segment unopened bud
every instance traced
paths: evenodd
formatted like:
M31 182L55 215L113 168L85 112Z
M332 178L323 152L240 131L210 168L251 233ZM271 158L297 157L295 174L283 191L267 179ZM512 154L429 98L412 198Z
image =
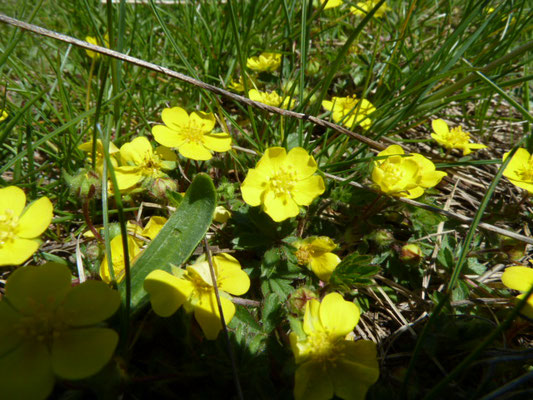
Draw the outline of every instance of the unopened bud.
M423 252L417 244L410 243L405 245L401 248L400 255L400 259L405 262L409 263L418 264L424 256Z
M296 290L289 296L288 303L288 307L289 311L293 314L299 315L303 315L305 311L305 306L307 302L313 299L319 299L316 293L309 289L303 287Z
M159 199L163 198L167 198L167 191L171 191L173 192L177 191L177 185L175 181L170 178L166 177L161 177L154 180L149 188L150 193L155 197Z

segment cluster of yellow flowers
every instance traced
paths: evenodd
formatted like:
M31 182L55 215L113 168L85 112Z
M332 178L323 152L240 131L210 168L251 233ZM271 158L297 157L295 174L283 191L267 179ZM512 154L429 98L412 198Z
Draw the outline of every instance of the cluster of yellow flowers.
M353 15L363 17L374 8L376 7L380 0L368 0L361 2L357 2L355 6L351 6L350 9ZM344 4L344 0L320 0L320 3L324 10L338 7ZM391 9L386 3L383 3L375 13L374 16L378 18L383 16L385 13Z

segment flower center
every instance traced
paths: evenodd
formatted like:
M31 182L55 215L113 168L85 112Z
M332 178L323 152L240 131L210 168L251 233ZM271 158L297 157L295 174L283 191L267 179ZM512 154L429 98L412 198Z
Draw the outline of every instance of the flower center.
M398 185L403 179L405 174L405 170L401 165L401 160L390 160L390 159L381 165L381 169L382 169L384 173L383 182L387 187L393 187Z
M269 182L270 190L274 192L278 196L285 194L290 194L294 189L296 182L296 174L294 171L288 170L284 168L280 168L275 174L271 176Z
M517 171L517 173L520 177L522 181L530 182L533 181L533 157L531 157L526 165L522 168Z
M189 143L202 144L203 142L204 131L200 127L195 124L191 122L189 122L189 124L188 128L183 129L181 133L184 137L186 142Z
M18 216L15 215L14 211L10 209L6 209L3 214L0 214L0 248L6 244L14 241L17 235L18 230L19 226L18 222L19 222Z
M458 126L451 129L444 137L446 141L450 142L451 145L455 147L462 145L464 145L468 143L470 139L470 136L468 132L466 132L462 131L462 127Z
M306 245L302 246L296 251L296 255L297 259L299 265L304 265L308 264L310 260L313 255L313 253L310 247L311 246L304 246Z
M326 332L316 332L307 337L307 339L310 352L309 354L311 358L321 361L334 361L343 356L337 345L342 338L339 338L331 335Z
M60 307L56 308L51 306L51 304L35 304L35 309L32 314L20 319L16 329L19 335L28 340L36 341L44 344L50 347L53 341L59 337L64 331L68 329L67 319L64 310ZM54 299L50 299L51 303Z
M143 176L156 176L156 177L160 175L161 165L161 161L159 157L160 156L155 155L151 156L150 155L146 155L144 159L144 161L141 167Z

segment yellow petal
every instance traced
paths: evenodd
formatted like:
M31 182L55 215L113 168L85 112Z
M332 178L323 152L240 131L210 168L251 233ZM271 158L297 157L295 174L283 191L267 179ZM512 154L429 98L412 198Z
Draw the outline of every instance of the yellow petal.
M312 257L310 265L312 270L319 279L325 282L329 282L330 277L332 273L340 262L341 261L339 257L333 253L326 253L316 257Z
M528 298L528 299L521 310L520 313L531 319L533 319L533 295ZM525 297L525 293L522 294L518 296L517 297L517 302Z
M213 113L209 113L198 111L193 111L190 116L190 123L191 127L194 127L201 130L202 132L207 133L211 132L214 128L216 121Z
M40 343L28 342L9 353L0 357L0 391L2 399L46 400L54 387L55 378L52 370L49 352L44 344Z
M267 184L266 178L261 172L256 169L250 169L245 179L241 185L241 193L244 201L248 204L252 206L259 206L262 202L262 196Z
M315 198L324 193L325 189L325 185L322 177L318 175L314 175L307 178L296 183L292 192L292 197L297 204L306 206L310 204Z
M153 309L156 314L163 317L167 317L175 313L178 308L182 306L184 302L188 299L192 292L194 287L191 281L178 278L162 270L153 270L145 279L144 284L144 288L150 296L150 301Z
M517 180L522 181L522 177L519 172L522 170L530 170L529 164L530 156L529 152L523 148L519 148L515 153L503 173L504 176L512 180ZM510 152L504 154L503 160L504 162L510 153ZM514 181L513 184L517 185Z
M322 325L332 334L340 336L344 336L353 330L359 319L360 314L359 310L355 304L351 302L345 301L341 295L337 293L330 293L324 297L321 303L319 312Z
M118 343L118 334L112 329L92 327L92 328L74 329L62 332L60 337L52 343L51 356L52 367L55 374L63 378L73 380L82 379L93 375L102 369L110 360Z
M153 150L148 138L141 136L134 139L130 142L123 145L120 149L120 153L122 161L124 164L137 166L142 165L148 160L153 159Z
M204 146L213 151L220 152L225 152L230 150L232 141L231 136L225 133L212 133L203 135L202 140Z
M169 148L165 146L158 146L155 151L155 152L162 160L174 162L178 160L176 153Z
M384 150L379 153L378 154L379 157L395 155L403 155L404 151L402 147L398 145L392 145L390 146L389 146Z
M322 100L322 107L328 111L331 111L333 108L333 102L328 100L324 100L323 102Z
M8 186L10 187L0 188L0 215L4 214L7 209L12 211L14 216L20 216L25 206L26 200L26 196L23 190L15 186Z
M145 227L141 232L142 236L145 236L153 240L157 235L159 232L163 227L167 221L167 218L159 216L152 216Z
M122 242L122 236L118 235L112 239L110 243L114 276L116 282L120 282L124 279L125 273L125 269L124 250ZM130 265L132 268L135 257L140 253L140 248L132 237L128 236L127 240ZM112 279L108 263L107 256L104 256L99 271L100 276L104 282L109 283L113 280Z
M221 253L213 257L213 262L215 263L217 274L217 281L218 287L228 293L235 295L242 295L246 293L250 286L250 280L247 274L242 270L239 261L227 253Z
M30 204L19 220L19 227L18 236L29 239L37 237L47 229L51 222L53 215L53 205L47 197L43 197Z
M334 394L333 384L330 376L329 371L325 370L325 366L323 363L316 361L310 361L299 365L295 373L295 379L294 396L295 400L324 400L331 399Z
M115 168L115 173L118 185L120 190L125 190L129 189L133 187L143 179L142 171L139 167L133 166L122 166Z
M433 130L437 135L441 136L445 136L449 134L449 128L447 124L444 120L440 119L437 119L432 121L432 126Z
M10 241L4 244L0 249L0 266L11 265L19 265L23 263L32 255L36 252L40 245L39 241L35 240L19 238L15 238L15 241Z
M90 326L101 322L112 316L117 310L120 305L121 300L118 292L112 289L102 281L88 280L70 290L67 294L62 305L64 311L67 316L66 319L69 326Z
M520 291L525 292L529 291L529 290L533 284L533 269L528 267L520 266L515 266L506 268L501 278L503 284L509 288Z
M305 308L303 328L306 334L311 335L317 332L323 332L325 328L322 324L320 318L320 302L314 299L306 302Z
M304 149L300 147L296 147L291 149L287 155L285 162L286 165L291 166L295 173L298 180L301 180L309 177L315 173L317 169L317 164L314 158Z
M24 317L24 315L15 310L7 301L0 301L0 321L3 321L0 325L0 364L3 355L11 351L20 346L24 339L20 334L18 327L20 326L20 322Z
M183 109L179 107L174 107L172 108L165 108L162 113L162 119L165 125L167 125L171 130L179 131L183 128L187 128L189 125L189 116L187 112ZM166 145L160 142L162 144L168 147L175 147L170 145Z
M206 147L201 144L191 142L189 143L183 143L179 148L179 153L183 156L190 159L197 160L202 160L200 161L208 160L212 158L212 154Z
M270 147L272 148L267 148L264 154L256 165L256 169L268 176L278 171L280 166L284 163L287 155L285 149L281 147Z
M48 263L41 266L27 266L16 269L9 277L6 284L6 295L11 305L23 314L34 315L44 310L53 311L64 299L66 295L71 289L71 274L69 269L65 265L56 263Z
M219 332L222 328L222 325L219 312L218 307L214 293L211 293L201 296L200 300L194 311L195 318L199 324L208 340L215 340L217 337ZM220 297L222 310L226 324L230 322L235 313L235 307L231 301L224 297Z
M299 213L299 207L292 198L288 194L284 194L276 195L273 191L269 191L265 193L264 204L264 210L275 222L279 222L289 218L297 216Z
M177 148L184 143L184 139L180 133L176 130L171 129L166 126L162 125L156 125L152 127L152 133L156 141L160 144L167 147L172 148Z

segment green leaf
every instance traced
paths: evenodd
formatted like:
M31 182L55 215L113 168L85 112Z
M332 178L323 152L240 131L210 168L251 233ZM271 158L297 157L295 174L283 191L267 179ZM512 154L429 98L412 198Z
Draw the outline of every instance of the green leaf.
M143 287L145 277L153 270L160 269L170 272L171 264L180 265L186 262L204 236L211 223L216 203L215 189L212 181L206 174L199 174L194 179L187 191L183 200L156 237L141 254L135 263L131 271L131 305L133 313L147 302L147 294ZM124 283L121 288L124 293L125 290Z
M265 300L263 308L262 317L263 328L264 332L269 333L280 323L282 319L281 300L276 293L271 293Z
M372 283L370 278L379 272L379 266L371 264L372 257L368 255L361 255L357 253L354 253L343 259L335 269L330 279L330 283L335 286L347 288L355 286L368 285Z

